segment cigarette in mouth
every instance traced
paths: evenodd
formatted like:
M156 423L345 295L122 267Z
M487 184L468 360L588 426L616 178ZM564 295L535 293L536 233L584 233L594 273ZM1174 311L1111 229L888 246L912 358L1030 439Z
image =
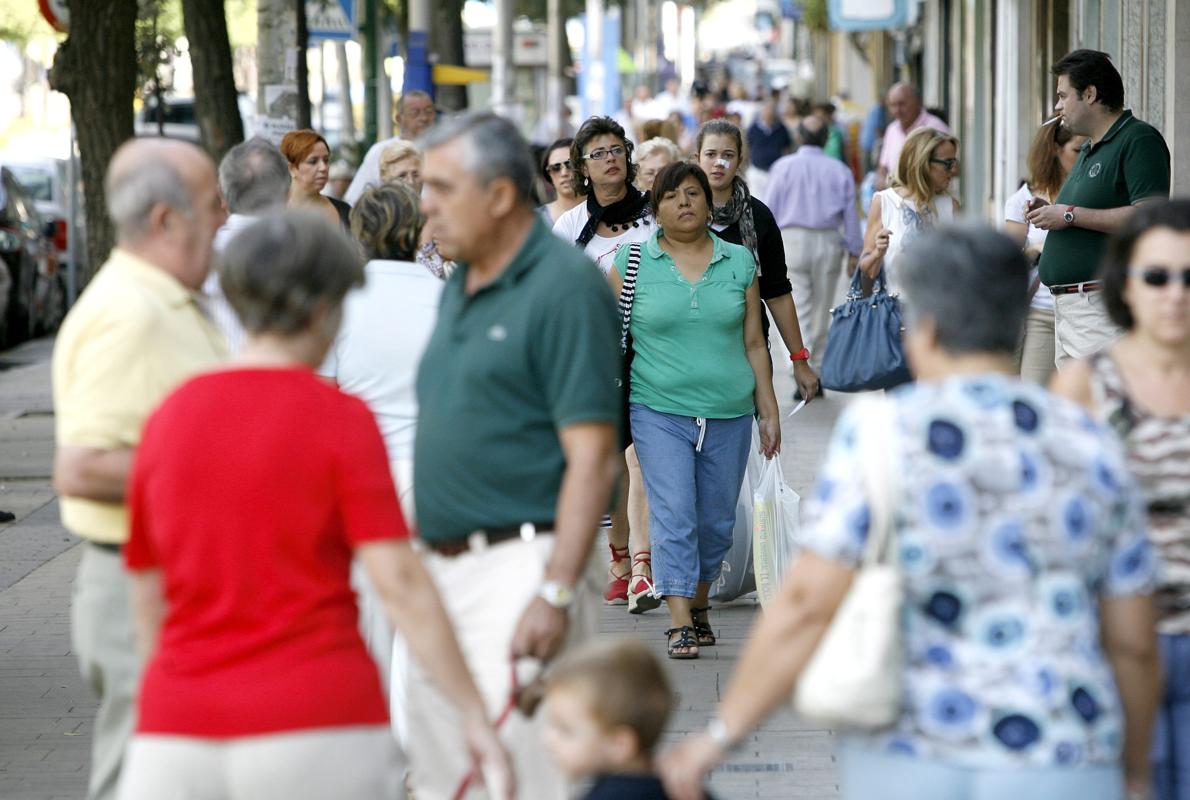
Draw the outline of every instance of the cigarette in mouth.
M1062 118L1059 116L1055 116L1042 124L1042 128L1043 127L1047 126L1055 122L1060 120Z

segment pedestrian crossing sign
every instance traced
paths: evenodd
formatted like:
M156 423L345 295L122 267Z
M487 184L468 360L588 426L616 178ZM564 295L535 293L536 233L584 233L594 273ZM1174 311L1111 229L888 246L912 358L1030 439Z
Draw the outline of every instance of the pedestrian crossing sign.
M355 38L354 9L354 0L306 0L306 10L308 37L310 41L325 40L347 41Z

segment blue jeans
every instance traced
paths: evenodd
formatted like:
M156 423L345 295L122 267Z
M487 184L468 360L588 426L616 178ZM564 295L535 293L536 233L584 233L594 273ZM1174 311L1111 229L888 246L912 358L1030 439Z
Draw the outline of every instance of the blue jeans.
M1163 671L1163 698L1158 710L1152 743L1153 791L1157 800L1190 800L1190 635L1176 635L1160 634L1159 639Z
M694 597L698 583L714 581L719 575L724 557L731 547L737 502L751 444L752 415L729 419L703 419L658 412L635 402L629 406L632 432L648 498L653 574L657 591L666 596Z
M1079 767L1018 767L998 769L968 768L911 756L873 751L859 743L845 740L839 752L840 795L843 800L1018 800L1122 800L1124 793L1122 772L1119 767L1103 765Z

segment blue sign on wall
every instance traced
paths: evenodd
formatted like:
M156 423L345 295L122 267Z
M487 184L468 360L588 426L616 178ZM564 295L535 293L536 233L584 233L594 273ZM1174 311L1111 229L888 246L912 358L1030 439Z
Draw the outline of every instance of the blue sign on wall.
M892 29L907 26L909 17L909 0L829 0L828 6L829 24L832 30L845 32Z
M349 41L355 37L354 0L307 0L306 9L308 37L311 42L322 40Z

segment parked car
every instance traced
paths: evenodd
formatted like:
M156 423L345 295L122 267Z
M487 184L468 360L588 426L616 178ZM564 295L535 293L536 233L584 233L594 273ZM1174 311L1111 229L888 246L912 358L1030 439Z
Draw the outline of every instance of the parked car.
M0 346L8 347L30 338L56 330L65 313L66 301L65 283L56 260L53 243L57 225L43 220L31 196L6 166L0 165L0 260L8 281L0 276L0 284L7 283L3 315L0 319Z
M84 258L86 237L85 219L81 181L76 178L75 209L71 209L69 164L66 159L32 157L20 155L2 155L0 160L13 174L32 197L43 221L53 222L57 225L53 242L59 270L69 270L71 256L70 251L71 238L75 247L75 258L81 262ZM75 176L81 172L75 167Z
M138 136L153 136L162 135L201 144L201 135L195 109L195 101L193 97L180 97L169 95L164 96L159 112L156 97L151 95L146 98L135 120L135 131ZM243 123L245 139L251 137L255 128L256 110L254 101L242 92L237 100Z

